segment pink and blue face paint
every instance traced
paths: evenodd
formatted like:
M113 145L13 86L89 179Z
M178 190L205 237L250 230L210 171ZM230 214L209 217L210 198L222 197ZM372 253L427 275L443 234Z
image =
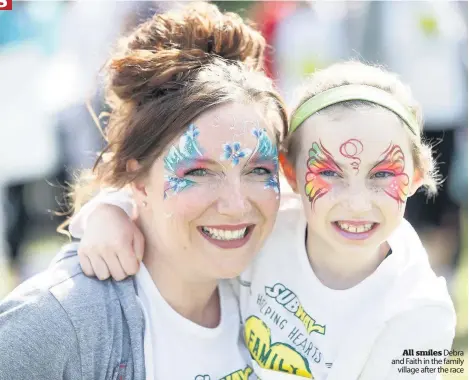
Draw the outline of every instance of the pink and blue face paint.
M274 165L274 170L271 175L267 178L264 189L271 189L277 194L279 194L280 190L278 172L278 150L276 144L273 144L267 134L265 129L254 128L252 132L257 139L257 145L254 153L256 156L256 158L262 161L272 162Z
M191 124L183 135L180 137L178 146L173 145L164 159L165 176L164 193L164 199L166 199L169 195L176 194L195 185L197 183L184 177L183 171L188 168L195 166L198 158L203 156L202 150L197 140L199 133L198 128L193 124Z

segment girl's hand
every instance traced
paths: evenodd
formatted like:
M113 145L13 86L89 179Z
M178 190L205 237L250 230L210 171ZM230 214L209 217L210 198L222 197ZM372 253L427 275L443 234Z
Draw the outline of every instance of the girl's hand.
M131 275L135 275L139 270L139 265L143 258L144 244L144 238L141 232L138 228L123 210L119 207L107 204L100 204L88 217L87 222L78 252L80 263L84 273L88 276L95 276L101 280L108 279L111 275L116 281L120 281Z

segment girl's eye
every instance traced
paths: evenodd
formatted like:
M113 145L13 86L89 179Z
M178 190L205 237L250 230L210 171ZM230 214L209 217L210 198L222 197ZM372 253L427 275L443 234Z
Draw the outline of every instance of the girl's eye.
M188 171L183 175L186 176L196 176L200 177L208 175L208 171L206 169L202 169L198 168L200 169L193 169Z
M394 177L395 175L394 173L387 171L380 171L375 173L370 177L373 179L383 179L391 177Z
M256 167L249 173L260 175L270 175L271 173L272 172L268 169L261 167Z
M326 170L321 172L320 173L321 176L330 177L340 177L339 174L334 171L330 170Z

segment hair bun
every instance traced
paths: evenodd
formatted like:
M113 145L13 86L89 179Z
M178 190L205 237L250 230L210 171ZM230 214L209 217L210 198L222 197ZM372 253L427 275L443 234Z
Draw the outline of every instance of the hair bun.
M149 20L142 24L127 38L122 41L122 53L112 59L110 63L111 77L111 90L122 100L134 100L150 91L167 90L173 85L168 83L172 78L181 79L183 74L202 65L217 56L230 60L242 62L253 69L257 70L262 68L265 45L265 40L261 34L243 21L241 17L234 13L222 13L215 5L207 3L192 3L179 9L155 15Z

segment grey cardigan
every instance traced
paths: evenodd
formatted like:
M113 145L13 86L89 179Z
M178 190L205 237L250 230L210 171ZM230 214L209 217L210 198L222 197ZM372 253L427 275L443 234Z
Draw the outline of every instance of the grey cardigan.
M0 380L40 379L49 380L145 380L143 343L144 331L144 318L137 296L135 284L132 276L121 282L111 280L101 281L95 278L88 278L82 273L77 254L77 242L64 247L55 258L48 269L20 285L0 303Z

